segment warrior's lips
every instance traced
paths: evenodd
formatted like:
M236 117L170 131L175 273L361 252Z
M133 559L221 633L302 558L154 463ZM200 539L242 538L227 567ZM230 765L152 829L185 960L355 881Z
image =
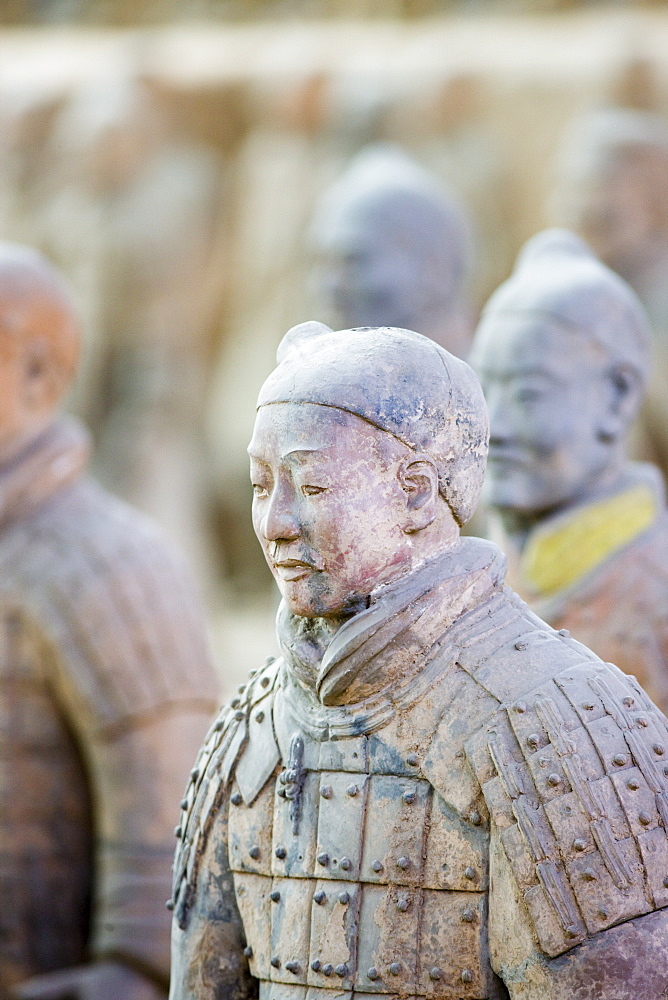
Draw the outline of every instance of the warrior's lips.
M317 567L304 561L295 559L288 559L286 560L274 561L273 565L281 579L288 582L295 582L310 573L317 570Z

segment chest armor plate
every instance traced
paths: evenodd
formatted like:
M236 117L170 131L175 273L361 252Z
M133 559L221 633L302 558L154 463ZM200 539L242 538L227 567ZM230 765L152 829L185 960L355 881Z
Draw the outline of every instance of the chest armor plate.
M286 766L248 808L236 787L232 789L229 829L229 854L238 904L246 933L252 974L261 981L261 1000L349 1000L353 997L429 997L439 1000L498 997L498 981L492 972L487 951L487 909L488 833L482 826L462 819L421 774L418 756L409 754L405 758L376 735L316 743L295 735Z

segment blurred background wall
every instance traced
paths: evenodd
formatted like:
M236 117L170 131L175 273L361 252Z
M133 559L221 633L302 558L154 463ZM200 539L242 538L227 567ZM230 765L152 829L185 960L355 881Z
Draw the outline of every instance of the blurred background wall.
M85 326L85 361L70 407L90 425L97 443L96 473L109 487L155 515L187 550L205 594L226 689L273 649L274 590L251 532L245 450L253 420L255 395L286 329L308 318L328 319L312 290L309 226L318 199L362 145L379 140L397 143L456 192L472 217L474 269L469 293L475 310L507 275L521 242L551 220L549 205L557 150L574 116L607 103L668 114L668 14L663 3L493 2L489 0L189 0L2 0L0 7L0 236L42 248L72 281Z

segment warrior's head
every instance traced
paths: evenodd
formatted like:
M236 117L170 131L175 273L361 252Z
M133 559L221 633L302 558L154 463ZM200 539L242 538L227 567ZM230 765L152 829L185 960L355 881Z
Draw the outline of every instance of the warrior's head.
M342 326L387 326L416 329L455 349L461 345L447 338L450 325L453 339L461 336L458 329L463 286L468 268L468 235L465 217L451 194L430 175L396 147L379 144L363 149L340 179L326 192L317 212L311 236L316 256L315 282L321 301L336 323Z
M42 255L24 246L0 242L0 462L6 461L19 451L51 422L55 410L70 384L75 372L79 354L79 328L70 294L64 280Z
M460 528L474 513L482 484L488 437L487 414L480 386L470 367L428 339L410 331L391 328L366 328L333 332L320 324L308 323L289 332L279 349L279 364L260 390L255 428L249 448L254 495L253 516L255 530L273 574L291 612L304 616L342 617L364 607L368 595L381 585L392 583L455 543Z
M481 380L490 412L491 432L489 463L485 489L490 505L531 520L582 500L618 477L624 457L624 437L642 399L649 369L649 331L644 311L635 294L624 281L602 264L579 237L564 230L548 230L531 239L520 253L514 273L490 298L475 336L471 361Z

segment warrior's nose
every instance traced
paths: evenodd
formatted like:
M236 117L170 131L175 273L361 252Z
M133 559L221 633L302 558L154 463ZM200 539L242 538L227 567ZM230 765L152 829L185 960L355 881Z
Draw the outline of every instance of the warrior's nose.
M262 535L269 541L294 540L299 537L300 533L299 521L296 513L294 500L285 489L276 488L269 501L265 516L261 524Z

